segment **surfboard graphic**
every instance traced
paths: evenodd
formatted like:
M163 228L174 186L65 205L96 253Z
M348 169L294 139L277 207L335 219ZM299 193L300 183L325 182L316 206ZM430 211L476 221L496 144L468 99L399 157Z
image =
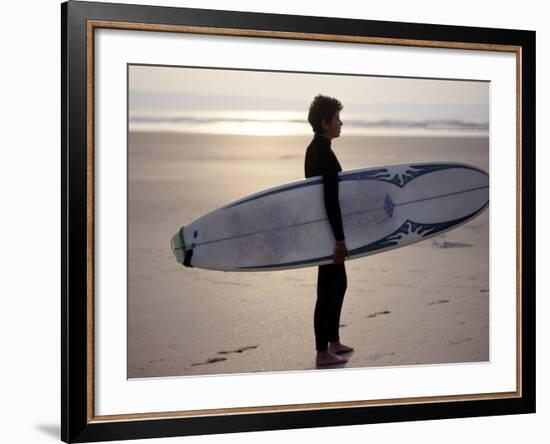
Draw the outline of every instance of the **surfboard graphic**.
M206 214L180 229L171 239L171 245L178 262L192 267L226 271L264 271L314 266L333 262L334 239L324 206L322 177L315 177L282 185L247 196ZM489 205L489 177L487 172L472 165L457 163L416 163L384 166L345 171L339 174L339 195L343 224L350 260L404 246L427 239L464 224L481 213Z

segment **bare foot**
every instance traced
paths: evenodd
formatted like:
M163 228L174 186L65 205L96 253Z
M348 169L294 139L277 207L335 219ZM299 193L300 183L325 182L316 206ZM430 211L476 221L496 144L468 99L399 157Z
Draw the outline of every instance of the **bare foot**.
M319 366L336 365L345 363L348 360L327 351L322 352L317 352L316 361L316 365Z
M353 347L347 346L342 344L338 341L336 342L331 342L329 345L328 351L333 354L339 354L348 353L354 351Z

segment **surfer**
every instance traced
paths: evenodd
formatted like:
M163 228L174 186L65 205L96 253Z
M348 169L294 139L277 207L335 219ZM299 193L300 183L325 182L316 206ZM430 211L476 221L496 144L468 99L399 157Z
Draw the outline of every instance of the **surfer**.
M339 364L347 362L346 358L339 355L353 351L353 348L342 344L339 337L339 329L341 310L347 285L347 279L344 261L348 253L344 234L338 194L338 172L343 170L331 147L332 139L339 137L343 123L340 119L340 112L343 108L341 102L334 98L317 94L309 108L308 120L312 127L314 134L313 139L307 148L305 158L305 177L322 176L323 182L325 209L333 232L335 242L333 263L319 266L317 282L317 298L314 313L314 329L317 355L316 362L318 366Z

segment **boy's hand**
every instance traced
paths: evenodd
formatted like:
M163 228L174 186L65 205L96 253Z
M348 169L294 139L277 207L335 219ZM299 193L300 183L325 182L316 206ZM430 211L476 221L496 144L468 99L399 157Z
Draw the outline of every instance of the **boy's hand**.
M346 256L349 254L346 246L345 241L337 241L335 246L334 255L334 263L337 264L343 264Z

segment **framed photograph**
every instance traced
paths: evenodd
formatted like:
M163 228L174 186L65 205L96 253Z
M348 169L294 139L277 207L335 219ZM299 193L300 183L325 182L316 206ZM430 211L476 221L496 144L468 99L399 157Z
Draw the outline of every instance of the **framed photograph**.
M62 440L82 442L527 413L535 412L535 32L527 31L69 1L62 5Z

